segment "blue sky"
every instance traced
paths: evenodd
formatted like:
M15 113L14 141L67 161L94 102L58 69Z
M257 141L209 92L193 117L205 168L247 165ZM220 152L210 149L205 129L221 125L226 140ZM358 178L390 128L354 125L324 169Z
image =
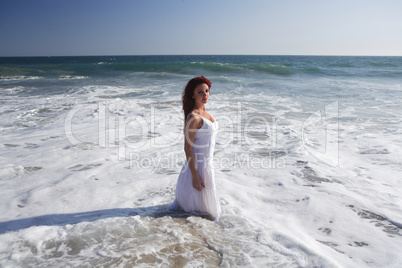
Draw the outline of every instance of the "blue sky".
M139 55L182 54L249 54L272 55L379 55L402 56L402 1L398 0L261 0L216 0L212 1L188 0L0 0L0 56L48 56L91 55Z

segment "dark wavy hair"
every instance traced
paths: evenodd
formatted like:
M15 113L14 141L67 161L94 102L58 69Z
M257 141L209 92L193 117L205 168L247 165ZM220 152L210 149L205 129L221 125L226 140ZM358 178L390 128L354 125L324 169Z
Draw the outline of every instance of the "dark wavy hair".
M194 95L194 91L197 86L206 83L210 90L212 84L210 81L203 76L198 76L200 77L195 77L190 80L187 84L183 92L182 97L182 101L184 116L184 122L187 118L187 117L190 113L194 107L195 101L193 97Z

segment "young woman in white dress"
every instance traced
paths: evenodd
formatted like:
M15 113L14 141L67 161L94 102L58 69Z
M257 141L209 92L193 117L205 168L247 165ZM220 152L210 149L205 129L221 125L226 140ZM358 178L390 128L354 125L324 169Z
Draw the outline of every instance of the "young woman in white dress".
M183 210L187 212L198 214L206 214L214 220L218 220L221 214L221 209L216 191L214 170L212 168L212 160L215 144L215 138L218 128L218 124L211 115L207 113L205 106L207 104L210 94L211 82L203 76L191 79L187 84L182 95L182 99L185 123L184 130L184 148L186 159L178 178L174 202L170 205L169 209L174 210Z

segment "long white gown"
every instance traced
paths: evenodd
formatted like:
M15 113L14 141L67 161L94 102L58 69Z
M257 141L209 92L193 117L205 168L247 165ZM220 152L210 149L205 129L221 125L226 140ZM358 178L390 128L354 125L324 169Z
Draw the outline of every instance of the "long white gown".
M200 192L193 187L192 180L192 174L186 160L179 175L176 187L175 198L174 202L169 207L170 210L183 210L187 212L198 214L207 214L215 220L218 220L221 214L221 209L218 196L217 197L215 182L215 174L212 165L212 161L215 145L215 138L218 128L218 124L216 120L213 122L197 114L192 114L202 118L203 124L201 128L197 130L192 150L196 161L196 167L199 174L204 183L205 187Z

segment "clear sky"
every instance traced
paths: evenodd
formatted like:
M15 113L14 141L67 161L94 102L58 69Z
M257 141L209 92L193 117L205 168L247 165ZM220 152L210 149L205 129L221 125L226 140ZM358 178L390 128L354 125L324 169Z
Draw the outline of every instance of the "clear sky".
M402 56L402 0L222 0L0 0L0 56L58 56L81 55L134 55L189 54L249 54L272 55L379 55Z

